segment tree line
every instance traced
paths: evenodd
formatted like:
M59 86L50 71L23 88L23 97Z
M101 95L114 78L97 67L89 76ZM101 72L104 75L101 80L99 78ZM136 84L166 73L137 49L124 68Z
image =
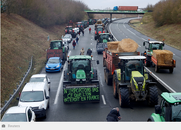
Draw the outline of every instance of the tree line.
M181 24L181 0L161 0L161 1L154 5L155 6L149 5L147 7L148 10L153 10L152 16L153 16L154 21L155 21L157 26L161 26L165 24Z
M54 25L60 25L66 23L70 20L74 21L74 22L83 20L83 19L85 15L84 10L89 9L87 5L80 1L68 0L4 0L7 6L7 10L6 11L8 14L13 13L19 14L20 15L24 17L42 27L46 27Z

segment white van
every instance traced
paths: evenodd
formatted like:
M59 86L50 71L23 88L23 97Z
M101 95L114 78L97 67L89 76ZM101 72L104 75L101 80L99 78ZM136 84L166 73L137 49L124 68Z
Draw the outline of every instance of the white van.
M30 82L26 84L23 89L20 95L18 106L31 106L31 107L34 112L36 116L36 118L38 118L42 117L46 118L46 111L49 107L49 89L46 83L42 82Z

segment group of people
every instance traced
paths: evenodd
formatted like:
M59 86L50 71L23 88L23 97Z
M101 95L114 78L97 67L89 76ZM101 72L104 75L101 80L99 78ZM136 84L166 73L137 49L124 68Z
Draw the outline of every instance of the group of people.
M89 47L86 54L87 55L91 56L92 52L92 51ZM80 55L84 55L85 51L83 47L80 52Z

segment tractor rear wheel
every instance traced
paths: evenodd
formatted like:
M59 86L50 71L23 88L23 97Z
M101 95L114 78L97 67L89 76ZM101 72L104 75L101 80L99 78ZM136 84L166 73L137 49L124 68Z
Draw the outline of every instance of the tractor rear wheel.
M173 68L170 68L169 71L171 73L173 73Z
M153 106L158 104L158 90L156 86L150 86L149 88L149 92L148 96L149 94L148 102L149 106Z
M112 85L112 78L109 78L109 73L110 72L106 71L106 84L108 85Z
M106 83L106 69L104 69L104 77Z
M159 69L157 65L155 65L155 72L158 73L159 71Z
M104 59L103 57L103 67L106 67L105 57Z
M93 70L94 75L93 73L93 79L95 80L99 79L97 77L97 71L98 70L94 69Z
M113 76L113 94L115 98L118 98L117 87L117 79L115 73Z
M150 62L145 59L144 63L146 67L149 67L150 66Z
M130 105L129 91L129 89L125 87L121 87L123 88L120 88L119 93L119 103L120 107L129 107Z

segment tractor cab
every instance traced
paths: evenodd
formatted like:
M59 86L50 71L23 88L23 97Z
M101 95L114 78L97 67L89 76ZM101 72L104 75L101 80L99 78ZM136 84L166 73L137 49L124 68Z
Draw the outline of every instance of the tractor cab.
M151 55L152 55L154 49L155 50L163 50L164 44L164 40L162 41L150 41L148 38L148 41L144 41L143 43L143 47L144 45L146 50L147 49L148 50L144 52L146 52ZM146 45L146 43L147 43L147 44Z
M57 40L55 41L51 41L50 44L50 49L62 49L63 45L61 40Z
M113 41L113 36L111 34L107 33L100 33L98 39L97 43L106 43L112 41Z
M167 121L180 122L181 120L181 93L173 93L163 92L161 95L162 99L160 105L155 105L155 114L154 112L148 120L149 121L162 122Z

